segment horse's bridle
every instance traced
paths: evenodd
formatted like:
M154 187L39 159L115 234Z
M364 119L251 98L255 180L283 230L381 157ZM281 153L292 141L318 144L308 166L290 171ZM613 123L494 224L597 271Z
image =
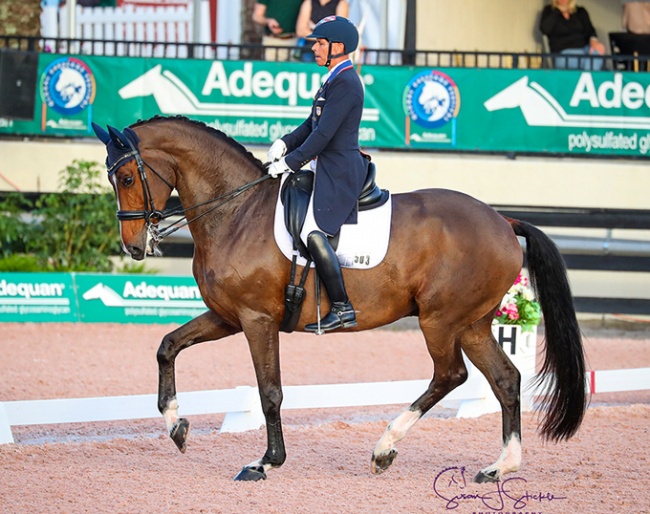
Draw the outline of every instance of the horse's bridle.
M152 167L144 162L138 149L129 138L128 141L131 151L120 156L107 170L110 179L124 162L134 158L136 162L138 171L142 185L145 209L140 211L134 211L118 210L116 216L119 221L128 221L132 220L145 219L147 226L158 222L175 214L172 210L165 210L161 211L155 208L147 176L145 169L145 165L173 191L174 187Z
M175 187L150 165L144 161L138 147L130 138L126 138L130 148L130 152L124 153L106 169L110 179L126 160L135 159L139 176L142 184L144 205L144 210L117 210L116 217L120 222L144 219L146 228L151 238L151 248L152 252L163 239L181 228L186 226L216 209L258 184L268 179L270 175L266 174L261 177L207 201L185 208L181 207L160 210L155 207L145 167L149 169L173 191ZM215 204L203 212L188 220L185 213L190 210L211 204ZM170 217L181 215L180 219L162 229L157 228L159 222Z

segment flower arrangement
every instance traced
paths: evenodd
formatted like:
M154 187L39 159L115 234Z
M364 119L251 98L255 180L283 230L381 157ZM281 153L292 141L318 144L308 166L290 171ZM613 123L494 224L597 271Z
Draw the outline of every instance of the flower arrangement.
M501 304L496 313L493 324L503 324L518 325L522 327L522 331L532 331L534 327L540 323L541 315L541 310L540 305L536 300L534 296L533 291L529 284L529 278L521 271L517 278L502 300Z

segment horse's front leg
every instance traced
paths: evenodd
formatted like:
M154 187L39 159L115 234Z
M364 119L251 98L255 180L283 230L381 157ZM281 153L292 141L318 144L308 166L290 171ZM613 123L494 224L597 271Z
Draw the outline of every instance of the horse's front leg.
M247 337L255 370L263 412L266 420L267 438L267 450L263 457L245 466L234 479L241 481L258 481L266 478L266 473L269 469L280 466L285 462L286 454L281 423L280 409L283 398L279 357L279 334L278 327L270 320L256 320L256 322L244 327L244 331Z
M178 404L176 396L175 371L175 361L180 351L200 342L215 340L237 333L241 330L228 325L217 315L211 311L208 311L166 335L163 339L157 353L157 359L159 367L159 379L158 408L164 418L170 436L181 452L185 453L190 424L186 418L178 418Z

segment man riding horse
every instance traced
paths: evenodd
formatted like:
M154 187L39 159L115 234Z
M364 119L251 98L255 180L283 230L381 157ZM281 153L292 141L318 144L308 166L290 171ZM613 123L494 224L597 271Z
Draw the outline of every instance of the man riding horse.
M324 284L332 305L331 310L320 322L320 330L326 331L357 326L355 312L346 292L340 265L330 242L339 232L343 224L355 224L357 220L357 202L368 171L367 164L359 149L359 131L364 99L363 87L348 56L357 48L359 37L356 27L348 19L338 16L330 16L320 20L308 38L317 40L312 47L317 65L327 67L329 71L316 95L309 117L292 132L275 141L269 149L268 158L272 163L268 172L274 178L286 172L293 172L310 163L315 175L314 188L307 215L300 237L310 252L318 273ZM306 324L305 331L318 332L319 323Z

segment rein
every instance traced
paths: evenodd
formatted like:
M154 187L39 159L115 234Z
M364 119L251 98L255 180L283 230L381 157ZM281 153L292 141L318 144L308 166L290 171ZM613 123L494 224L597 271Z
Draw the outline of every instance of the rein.
M135 158L143 190L144 210L134 211L118 210L116 216L119 221L126 221L144 219L148 231L151 237L152 252L164 238L195 221L232 200L249 189L271 177L267 174L232 190L207 201L185 208L163 209L162 211L155 208L145 168L146 166L173 191L175 187L150 165L143 160L138 148L132 141L127 139L132 152L125 154L107 169L109 178L119 169L121 163L131 157ZM183 217L163 229L159 229L157 225L160 221L178 215ZM212 206L191 219L187 219L186 212L207 205ZM268 167L268 162L264 167Z
M181 218L163 229L159 231L156 225L149 225L149 230L153 237L157 237L158 242L183 227L186 226L225 204L256 185L270 178L270 175L265 175L247 183L242 185L233 190L218 196L205 202L199 203L187 208L166 209L160 212L161 220L176 215L183 214ZM204 206L214 204L208 209L188 220L184 213L192 209Z

